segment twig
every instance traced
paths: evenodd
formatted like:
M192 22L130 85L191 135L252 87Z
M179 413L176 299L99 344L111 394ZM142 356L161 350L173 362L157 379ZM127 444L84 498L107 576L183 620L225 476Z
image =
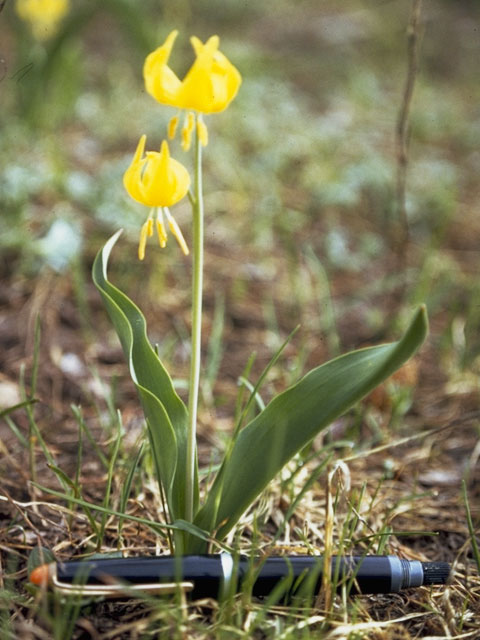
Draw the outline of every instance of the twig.
M466 485L465 480L462 483L462 490L464 503L466 512L467 522L471 543L473 554L479 571L480 573L480 550L477 543L476 538L476 534L471 514Z
M315 609L324 609L327 614L331 611L332 597L331 589L332 581L331 576L333 541L334 517L333 494L332 485L333 477L336 472L335 466L334 469L329 471L327 475L326 494L326 508L325 527L325 545L323 557L323 564L321 588L316 600Z
M407 75L404 88L402 103L397 117L396 136L397 175L396 182L396 218L394 226L395 245L398 260L404 267L406 262L406 253L409 236L409 228L406 209L406 187L408 163L409 117L418 67L418 47L420 36L420 21L422 0L412 0L412 8L407 33Z

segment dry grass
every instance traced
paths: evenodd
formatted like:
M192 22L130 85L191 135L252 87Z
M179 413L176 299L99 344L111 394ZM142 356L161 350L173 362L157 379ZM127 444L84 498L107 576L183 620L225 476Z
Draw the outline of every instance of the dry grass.
M336 597L309 611L293 611L276 605L267 611L260 602L241 600L221 606L214 602L188 603L180 613L176 604L152 602L94 603L78 611L73 638L99 638L174 637L249 637L303 637L393 639L439 637L477 638L479 633L480 581L473 557L460 486L461 479L466 477L474 519L478 513L478 414L474 396L441 396L432 388L423 363L414 402L408 414L390 429L392 395L384 397L380 408L369 399L360 411L333 425L326 437L335 454L325 469L311 481L325 457L318 442L313 444L310 463L295 459L241 522L241 536L234 542L247 552L254 546L257 552L323 553L330 539L333 549L394 553L411 559L448 561L454 564L454 578L447 588L422 588L396 595L356 597L346 601ZM38 546L52 550L59 559L79 556L93 549L95 542L89 522L78 508L72 510L29 484L28 452L4 426L2 430L2 480L0 545L2 553L2 585L8 598L9 623L2 622L14 637L46 638L53 624L45 611L55 612L55 604L47 594L26 594L27 557ZM34 409L52 455L72 478L79 434L73 420L64 414L60 439L50 426L56 410L42 403ZM126 520L119 539L116 517L107 521L102 551L123 550L132 556L156 550L166 552L166 545L148 528ZM144 470L139 471L127 509L129 515L155 520L162 519L160 501L150 475ZM93 447L85 440L79 483L85 500L100 502L107 475ZM122 463L132 454L132 436L123 441L121 460L113 479L112 506L118 505L125 470ZM59 488L39 447L33 443L37 481L41 484ZM108 436L99 426L99 418L89 417L92 433L105 452L109 450ZM212 431L204 428L200 443L205 458L212 445ZM286 521L290 506L310 480L310 487ZM125 408L129 429L134 429L138 410ZM11 414L20 428L27 424L23 409ZM39 379L39 397L47 381ZM75 394L75 384L68 389Z

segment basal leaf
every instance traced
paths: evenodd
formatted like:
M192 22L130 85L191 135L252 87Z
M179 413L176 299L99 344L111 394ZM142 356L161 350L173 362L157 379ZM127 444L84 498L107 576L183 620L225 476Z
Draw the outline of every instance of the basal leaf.
M195 523L203 529L215 532L216 537L221 540L235 524L243 513L287 462L322 430L389 376L414 354L425 338L427 331L426 309L422 306L417 312L411 324L400 341L355 351L336 358L311 371L296 384L274 398L263 411L240 432L229 454L220 469L205 504L198 514Z
M107 267L110 254L121 232L110 238L98 254L93 265L93 280L101 295L106 308L118 335L129 366L130 374L139 394L148 424L150 440L157 470L160 475L167 499L172 519L185 518L184 499L185 493L186 461L187 409L175 390L171 378L149 342L146 331L146 321L139 308L122 292L107 280Z

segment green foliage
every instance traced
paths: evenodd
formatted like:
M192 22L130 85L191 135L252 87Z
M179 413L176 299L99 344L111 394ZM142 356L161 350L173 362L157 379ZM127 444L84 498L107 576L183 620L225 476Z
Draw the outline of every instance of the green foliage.
M185 486L187 409L175 390L171 378L147 339L145 319L137 306L107 280L107 264L110 253L120 233L116 233L106 244L95 260L93 271L94 282L101 294L106 308L118 334L129 366L130 373L139 394L145 413L149 430L149 437L159 480L165 492L171 518L175 520L185 516Z
M194 519L195 525L221 539L231 530L243 513L289 460L335 419L387 378L414 354L425 338L427 331L426 309L421 306L400 342L358 350L339 357L311 371L297 383L276 397L246 426L235 434L233 445L229 448L205 502ZM169 375L148 341L145 320L137 306L107 280L107 266L111 251L121 232L111 237L98 254L93 267L93 276L119 337L129 365L130 373L139 394L146 416L159 481L165 492L171 516L175 519L182 517L185 501L185 462L187 410L175 391ZM203 551L206 544L194 537L187 541L186 551ZM194 492L198 500L198 486Z
M212 489L208 494L207 501L195 520L196 525L213 532L221 539L227 534L247 508L289 460L314 438L318 433L389 376L414 354L425 338L427 330L426 308L421 307L417 312L409 328L399 342L355 351L339 357L311 371L296 384L273 399L267 407L239 433L231 452L218 473Z

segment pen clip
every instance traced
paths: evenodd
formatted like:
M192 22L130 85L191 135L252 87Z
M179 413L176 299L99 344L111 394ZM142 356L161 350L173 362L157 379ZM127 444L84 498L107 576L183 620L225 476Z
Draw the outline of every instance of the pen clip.
M55 572L51 577L51 584L56 591L64 595L79 596L96 596L113 597L122 595L126 596L135 594L139 592L157 595L172 594L180 591L185 594L194 588L194 584L189 581L161 583L125 584L118 583L106 584L75 584L59 581Z

